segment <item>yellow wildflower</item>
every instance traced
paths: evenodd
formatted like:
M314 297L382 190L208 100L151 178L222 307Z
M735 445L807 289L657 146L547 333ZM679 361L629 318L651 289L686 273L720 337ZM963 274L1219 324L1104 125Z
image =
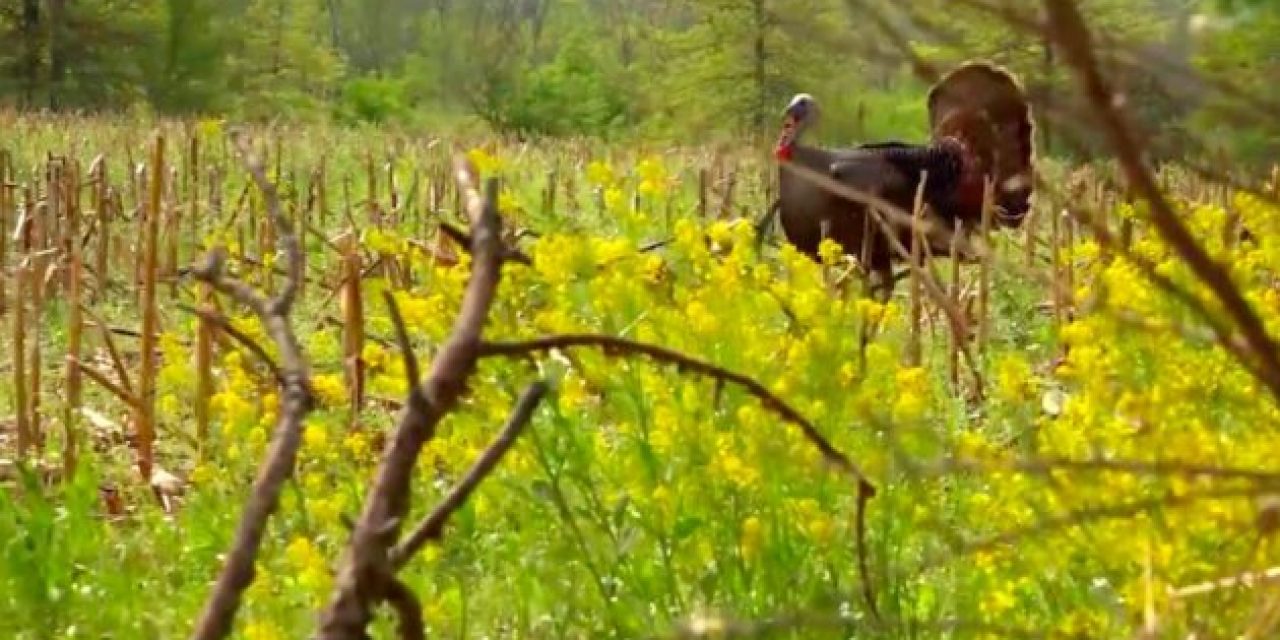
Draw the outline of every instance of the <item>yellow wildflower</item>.
M467 156L478 172L482 174L489 174L501 171L503 167L503 163L501 159L490 154L483 149L479 148L474 148L467 152Z
M498 208L503 215L509 216L520 210L519 204L514 195L508 191L503 190L499 195Z
M609 187L603 190L603 202L606 210L612 212L617 213L622 211L624 206L625 196L624 192L619 187Z
M358 460L367 457L370 451L370 444L368 438L363 431L353 430L347 434L344 440L343 445L347 452L354 458Z
M750 516L742 522L739 543L739 550L744 560L751 562L757 558L763 542L763 528L760 519L755 516Z
M174 394L168 393L161 396L157 403L157 409L160 414L166 416L175 416L181 413L183 405Z
M347 401L347 390L342 376L338 374L322 374L313 376L311 381L313 391L321 404L327 406L340 406Z
M305 427L304 434L304 445L308 450L319 453L324 451L328 443L326 429L321 425L312 424Z
M656 284L661 281L666 271L666 264L661 256L654 254L646 256L642 271L644 275L645 281L651 284Z
M284 640L285 636L278 626L273 623L265 621L254 621L246 624L244 632L246 640Z
M997 390L1001 398L1007 402L1012 403L1026 401L1030 391L1031 367L1024 359L1011 353L1001 357L996 364L996 376Z
M722 451L715 459L714 466L717 474L728 479L740 488L748 488L757 484L760 477L758 469L746 463L733 452Z
M606 163L601 161L593 161L586 167L586 178L588 183L595 186L608 186L613 184L616 179L612 167Z
M648 156L637 165L637 172L641 179L638 190L642 195L660 195L666 192L668 180L666 170L659 158L655 156Z
M203 485L212 480L214 476L213 469L208 463L199 463L193 468L189 480L194 485Z
M823 238L820 243L818 249L819 257L824 265L831 266L839 262L843 253L841 246L836 242L830 238Z
M1007 588L996 588L985 593L979 607L981 612L990 617L995 617L1003 614L1014 607L1016 600L1012 590Z

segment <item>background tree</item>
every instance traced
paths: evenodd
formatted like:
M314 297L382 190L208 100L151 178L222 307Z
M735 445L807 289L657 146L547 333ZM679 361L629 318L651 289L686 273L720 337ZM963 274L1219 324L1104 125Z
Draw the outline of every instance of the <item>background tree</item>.
M1014 69L1032 92L1065 111L1081 108L1052 48L969 3L929 0L902 3L883 0L96 0L0 0L0 37L12 45L0 51L0 104L21 108L116 110L143 107L162 113L264 118L328 118L416 127L476 125L522 135L581 135L692 139L771 135L780 107L797 91L815 94L825 113L817 138L830 144L924 136L924 84L900 55L903 44L885 36L886 24L920 58L940 70L965 59L986 58ZM1206 92L1172 73L1158 76L1142 70L1153 60L1173 69L1193 66L1243 90L1261 104L1274 103L1280 21L1277 3L1260 0L1086 0L1084 8L1101 33L1097 51L1159 158L1232 152L1259 166L1274 160L1278 149L1273 127L1256 117L1230 136L1210 133L1212 123L1241 116L1235 102L1202 100ZM1045 127L1040 148L1054 154L1094 155L1101 143L1086 131L1068 132L1080 144L1062 148ZM1027 19L1037 19L1038 3L1005 3Z

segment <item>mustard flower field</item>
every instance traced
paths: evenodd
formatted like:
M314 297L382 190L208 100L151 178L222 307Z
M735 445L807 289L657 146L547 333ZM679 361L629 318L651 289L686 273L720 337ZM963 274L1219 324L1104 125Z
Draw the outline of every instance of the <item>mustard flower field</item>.
M655 346L757 382L769 395L700 368L588 346L481 359L459 401L416 457L407 529L444 498L495 438L527 384L544 379L549 390L522 434L447 523L398 573L419 599L430 638L778 637L783 638L1276 637L1280 600L1274 588L1280 483L1277 399L1215 296L1149 224L1146 208L1102 186L1111 169L1046 163L1047 183L1075 196L1039 189L1032 219L1018 231L992 231L986 267L936 257L929 269L944 300L902 281L887 304L864 297L854 263L826 249L820 265L753 225L770 203L778 170L760 148L674 148L452 139L379 130L303 127L254 130L252 141L304 246L305 276L290 321L307 361L315 409L306 416L298 457L264 535L231 637L263 640L308 637L336 588L336 572L410 388L388 294L425 372L450 338L472 274L475 257L440 225L468 226L450 161L463 152L481 178L498 177L503 241L528 260L507 260L483 329L485 340L506 344L558 335L603 335ZM0 408L0 636L18 638L187 638L219 572L279 419L281 394L272 370L245 342L281 357L259 316L190 276L212 247L223 247L231 274L264 291L279 291L285 272L263 199L216 121L148 128L127 121L33 118L5 121L0 216L4 228ZM1222 263L1269 335L1280 339L1280 209L1271 193L1224 190L1171 170L1161 175L1167 198L1209 256ZM796 413L852 465L841 468L775 400ZM393 612L380 608L375 637L396 637ZM216 308L228 327L212 328L196 308ZM957 336L945 306L960 313L967 331ZM1068 213L1091 212L1101 232Z

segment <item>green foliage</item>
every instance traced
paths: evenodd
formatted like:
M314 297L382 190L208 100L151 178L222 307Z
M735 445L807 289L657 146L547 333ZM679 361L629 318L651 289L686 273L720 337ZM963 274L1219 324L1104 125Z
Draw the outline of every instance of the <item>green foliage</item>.
M1274 113L1257 105L1280 104L1280 87L1274 80L1280 76L1280 52L1276 45L1280 27L1280 11L1257 11L1246 19L1234 19L1220 27L1220 32L1204 41L1194 61L1196 66L1211 77L1225 79L1251 98L1253 104L1244 104L1238 99L1216 96L1202 101L1189 126L1201 131L1215 131L1216 135L1206 136L1211 144L1209 151L1219 155L1228 153L1242 162L1264 169L1280 159L1280 127L1275 126ZM1227 128L1219 125L1224 122L1233 124Z
M224 3L217 0L165 0L156 18L157 30L164 35L155 39L152 54L142 60L147 97L157 110L166 113L185 113L220 110L227 106L225 95L227 77L226 62L223 54L236 37L219 19Z
M333 117L341 121L410 124L478 121L494 131L522 134L701 140L772 136L779 108L797 91L816 95L826 116L819 137L836 144L875 139L919 139L924 87L901 60L901 49L865 11L868 3L893 20L917 55L941 70L964 59L988 59L1013 69L1028 88L1067 111L1081 108L1072 76L1040 38L1012 27L988 12L945 0L694 0L677 4L663 0L240 0L10 0L0 15L0 39L12 45L0 50L0 103L29 108L113 110L181 114L226 115L254 120ZM1261 0L1080 0L1098 36L1098 54L1134 117L1154 143L1156 158L1235 152L1251 165L1264 165L1276 157L1275 128L1262 121L1239 123L1237 99L1207 94L1125 62L1120 47L1178 65L1191 63L1221 82L1241 87L1263 104L1274 104L1278 3ZM1040 150L1059 155L1098 156L1107 149L1094 128L1078 121L1059 131L1044 127ZM1246 125L1222 132L1223 120Z
M1241 12L1252 9L1273 10L1280 9L1280 3L1276 0L1216 0L1216 5L1219 9L1230 12Z
M243 28L239 32L237 46L226 53L232 111L242 117L255 120L308 118L321 113L334 92L335 84L344 72L340 55L315 36L323 32L324 22L318 4L289 2L280 0L245 0L247 4L241 17Z
M373 76L365 76L349 80L344 84L336 112L339 119L347 123L362 122L379 124L397 120L409 119L411 110L407 102L406 82L402 79Z
M4 3L8 11L0 12L0 40L6 44L0 51L0 103L6 102L29 108L75 109L126 106L140 97L144 70L141 62L151 52L144 46L155 19L154 0L103 0L99 2L43 2L39 0L23 0ZM131 55L120 54L137 46Z
M862 67L842 50L848 47L850 36L842 3L826 0L750 0L739 2L703 0L689 3L688 14L655 37L659 49L645 69L655 91L651 106L661 112L677 114L684 133L697 135L718 131L759 134L772 131L781 109L795 92L813 93L822 104L827 121L838 122L853 114L841 110L839 96L857 90L859 83L853 81Z
M182 533L164 525L163 515L153 511L139 515L132 526L123 527L101 516L98 480L101 461L89 457L74 482L64 487L42 487L34 472L22 470L18 486L7 486L0 494L0 604L0 635L17 640L72 636L167 637L180 625L187 625L191 609L199 604L199 595L175 591L174 587L204 580L203 564L214 562L226 541L225 527L233 523L216 510L205 510L203 519L212 526L199 525ZM181 556L191 562L175 562Z
M490 123L501 129L526 134L555 135L588 135L605 136L626 122L627 108L621 97L621 88L611 81L607 70L598 63L582 36L572 36L563 46L552 61L527 70L495 106L495 110L489 117Z

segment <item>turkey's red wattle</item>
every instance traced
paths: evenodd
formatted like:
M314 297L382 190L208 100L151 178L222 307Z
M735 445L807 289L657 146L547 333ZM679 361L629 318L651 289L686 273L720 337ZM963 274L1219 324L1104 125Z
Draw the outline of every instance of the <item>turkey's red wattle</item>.
M774 153L776 159L780 161L791 161L793 149L791 144L780 144L775 148Z

